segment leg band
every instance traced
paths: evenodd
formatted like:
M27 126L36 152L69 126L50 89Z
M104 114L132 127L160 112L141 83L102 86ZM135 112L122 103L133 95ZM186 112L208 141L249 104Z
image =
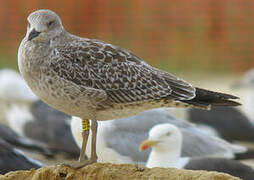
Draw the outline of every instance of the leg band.
M89 131L90 129L89 120L87 119L82 119L82 131Z

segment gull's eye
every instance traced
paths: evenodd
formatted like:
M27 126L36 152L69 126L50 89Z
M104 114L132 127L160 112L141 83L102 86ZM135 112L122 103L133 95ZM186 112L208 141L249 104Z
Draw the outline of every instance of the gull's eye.
M47 26L50 27L53 25L54 25L54 21L51 21L47 23Z

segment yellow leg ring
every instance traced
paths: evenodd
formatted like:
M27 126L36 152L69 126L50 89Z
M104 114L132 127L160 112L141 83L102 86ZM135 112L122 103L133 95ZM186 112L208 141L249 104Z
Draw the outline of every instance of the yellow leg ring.
M82 130L85 131L89 131L90 129L89 120L87 119L82 119Z

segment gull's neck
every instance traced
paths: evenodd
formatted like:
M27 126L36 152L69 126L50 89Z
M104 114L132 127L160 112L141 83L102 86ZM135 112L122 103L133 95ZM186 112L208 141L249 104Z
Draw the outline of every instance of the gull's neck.
M165 167L180 168L184 167L188 160L188 158L181 158L181 143L177 143L179 144L172 144L169 148L164 150L160 149L153 148L151 153L150 153L146 167L150 168L157 167Z

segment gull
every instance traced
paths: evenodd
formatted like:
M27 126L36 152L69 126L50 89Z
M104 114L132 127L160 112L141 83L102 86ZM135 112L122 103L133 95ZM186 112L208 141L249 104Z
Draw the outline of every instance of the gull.
M26 35L21 42L18 52L18 65L20 73L30 88L41 100L60 111L70 115L82 118L82 131L83 141L79 161L71 166L77 168L93 163L97 161L96 148L97 120L107 120L125 117L133 115L145 110L161 107L193 107L208 110L212 105L219 106L235 106L240 104L232 100L238 98L227 94L214 92L199 88L194 87L189 83L166 72L153 67L149 65L143 60L131 52L119 47L99 40L84 38L68 33L63 26L60 18L54 11L42 9L33 12L27 17L28 23ZM85 151L90 127L89 118L91 122L92 137L91 154L90 158L86 161Z
M7 143L13 146L32 151L41 153L42 154L47 157L52 157L52 153L50 149L45 144L41 142L37 142L31 139L25 137L18 134L6 125L0 123L0 139L2 139Z
M179 129L175 126L171 124L165 123L163 124L159 124L155 126L150 130L148 139L143 141L140 145L140 151L150 148L152 148L149 158L147 162L146 167L150 168L157 167L163 167L167 168L168 167L189 169L196 170L200 170L215 171L227 173L241 178L245 180L252 180L254 176L254 169L248 166L236 161L224 158L211 158L203 157L195 158L185 157L181 157L182 139L182 135Z
M188 121L189 121L196 124L201 128L212 128L217 135L218 136L231 142L238 141L254 143L254 124L243 112L236 108L228 107L216 107L207 112L197 109L190 109L187 111Z
M28 170L32 168L36 168L36 169L41 167L44 166L42 163L25 155L24 152L16 148L4 140L5 139L0 138L0 174L4 174L10 171L21 170Z

